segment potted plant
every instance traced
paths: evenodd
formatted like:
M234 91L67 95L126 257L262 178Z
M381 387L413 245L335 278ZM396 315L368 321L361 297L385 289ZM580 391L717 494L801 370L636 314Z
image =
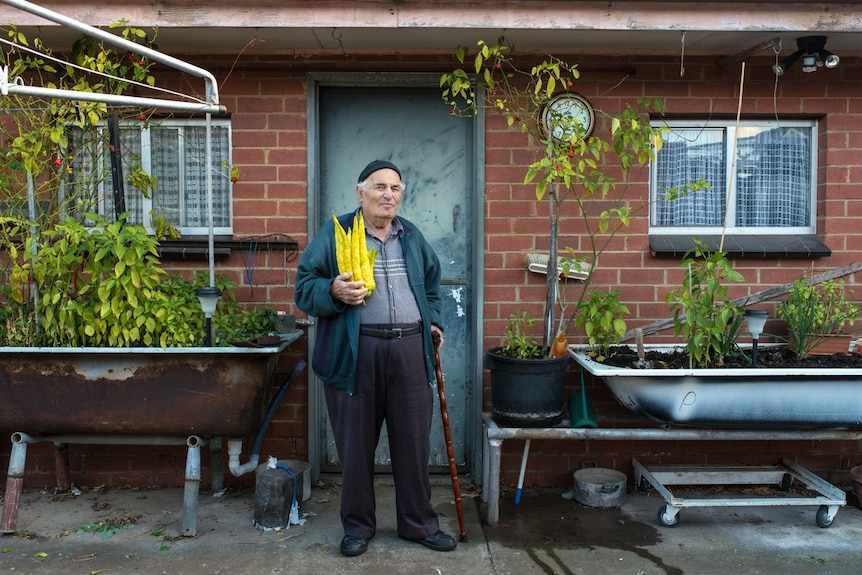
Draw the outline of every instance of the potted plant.
M630 169L648 164L661 145L661 131L650 126L648 112L662 112L662 101L643 98L614 115L593 109L585 99L573 91L580 74L577 66L551 55L536 63L514 58L511 45L503 38L493 45L479 40L477 53L470 55L465 47L455 49L458 61L473 60L473 69L469 73L461 68L441 76L442 95L454 115L471 115L488 110L501 115L509 127L522 133L534 150L534 161L525 166L524 184L534 184L536 202L547 202L549 252L539 263L547 272L541 343L529 348L530 358L518 358L525 362L548 362L563 376L567 365L566 350L567 333L572 324L587 331L591 344L605 347L625 332L624 307L619 303L617 291L590 292L591 281L602 254L622 227L627 225L633 209L626 197ZM567 255L561 257L558 245L559 221L567 203L572 204L571 217L580 219L585 235L586 254L566 247ZM502 423L528 425L563 419L562 385L558 395L549 395L553 404L539 411L543 416L532 418L528 412L520 422L508 416ZM497 369L508 368L510 363L493 359L512 347L512 323L508 324L505 345L487 350L485 366L490 370L493 383ZM523 384L524 377L507 378L519 387L507 396L526 398L534 393L532 379ZM512 318L520 331L532 325L519 315ZM610 123L596 130L595 122L604 118ZM558 297L568 291L572 301ZM497 387L492 384L492 404ZM562 359L554 358L555 346ZM582 281L577 287L570 285L572 281ZM581 313L590 308L595 314Z
M795 352L797 358L802 359L811 355L828 355L836 353L848 354L851 338L847 335L846 326L852 326L858 314L858 306L846 300L844 282L831 280L818 284L811 284L807 278L800 278L793 282L789 296L776 307L776 315L786 323L788 331L786 338L781 338L787 341L791 350Z
M544 427L553 426L561 422L564 416L565 372L570 361L567 350L556 357L548 357L540 344L528 331L536 321L524 311L510 316L502 346L488 350L484 357L484 367L490 371L491 401L491 415L498 424L519 427Z

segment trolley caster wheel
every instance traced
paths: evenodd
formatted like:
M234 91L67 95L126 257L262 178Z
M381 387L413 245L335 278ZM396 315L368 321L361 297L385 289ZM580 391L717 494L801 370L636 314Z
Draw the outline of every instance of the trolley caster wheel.
M638 491L645 493L649 491L650 485L649 481L645 478L642 477L638 483Z
M657 517L660 524L666 527L674 527L678 525L679 521L679 511L672 515L668 513L670 509L668 505L663 505L658 511Z
M834 520L834 515L830 516L829 511L829 507L825 505L821 505L818 509L816 513L816 522L819 527L823 528L827 528L831 526Z
M789 491L790 488L794 479L792 475L785 473L782 477L779 487L780 491L784 492Z

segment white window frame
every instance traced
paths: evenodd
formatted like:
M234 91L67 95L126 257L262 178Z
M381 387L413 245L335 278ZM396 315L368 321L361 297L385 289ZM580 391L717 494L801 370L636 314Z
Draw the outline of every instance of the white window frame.
M154 129L165 128L178 130L181 139L186 128L205 129L207 121L196 118L155 119L150 122L120 122L121 139L124 130L132 129L140 131L140 167L150 176L154 176L152 152L152 134ZM220 160L214 157L213 161L215 165L212 176L214 189L218 183L219 178L223 178L227 185L226 214L216 214L217 207L214 201L214 221L218 218L226 218L227 225L218 225L214 223L212 234L222 236L233 236L233 184L230 180L230 167L232 163L232 136L230 119L212 118L210 127L226 130L227 158ZM160 183L156 183L156 191L150 193L150 197L145 197L128 182L130 158L122 158L127 210L131 208L129 200L131 193L137 196L133 201L141 203L142 221L137 223L141 223L150 233L154 233L152 213L154 208L154 195L165 192L159 189ZM97 183L98 197L97 202L99 214L112 216L113 206L112 181L109 175ZM168 218L168 224L172 225L184 236L208 235L209 225L185 226ZM181 145L177 152L178 156L177 165L181 167L178 176L181 190L186 190L185 171L182 167L188 165L184 149ZM108 125L101 122L98 128L100 132L99 141L108 144ZM180 211L185 210L188 197L182 194L179 198ZM218 150L218 143L213 133L212 147ZM223 161L227 161L227 168L222 165ZM206 210L205 199L202 209Z
M735 235L810 235L815 233L817 217L817 159L818 155L817 122L813 120L745 120L739 122L739 132L749 131L753 128L785 128L794 127L810 131L810 162L809 217L808 226L774 227L737 226L737 178L732 176L732 170L737 169L737 161L725 160L725 181L733 183L728 200L727 227L699 225L660 226L657 222L657 204L666 192L660 189L657 180L657 162L653 162L650 167L650 235L685 235L689 236L725 234ZM727 134L724 140L725 158L733 158L737 124L735 119L713 120L708 121L688 120L670 120L652 123L655 128L668 127L673 131L684 130L723 131Z

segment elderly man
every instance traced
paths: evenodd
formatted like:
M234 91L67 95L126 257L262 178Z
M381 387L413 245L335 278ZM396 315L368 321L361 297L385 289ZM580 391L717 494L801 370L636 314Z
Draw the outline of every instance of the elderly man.
M352 281L351 273L338 274L333 221L328 221L303 252L298 266L294 293L298 308L317 318L316 340L312 368L325 384L325 397L343 474L341 512L344 534L339 550L348 557L363 554L376 529L374 486L374 455L384 420L387 426L396 494L397 535L438 551L451 551L457 546L453 537L439 530L438 518L430 502L429 460L435 366L434 339L442 345L440 284L441 272L438 257L415 225L396 215L404 192L399 168L387 161L375 160L361 171L355 191L365 223L365 245L378 251L373 271L376 287L369 297L365 281ZM352 227L356 211L337 218L345 229Z

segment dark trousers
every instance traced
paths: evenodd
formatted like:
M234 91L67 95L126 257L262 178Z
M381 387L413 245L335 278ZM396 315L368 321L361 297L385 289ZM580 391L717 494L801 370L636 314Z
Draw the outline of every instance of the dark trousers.
M426 375L421 333L397 339L384 339L362 335L360 339L355 393L349 396L344 390L324 386L330 420L342 469L342 492L341 517L345 534L369 538L375 534L374 457L383 422L387 427L393 476L395 485L398 535L410 539L422 538L435 533L439 529L437 516L430 503L431 490L429 473L430 433L433 410L433 390Z

